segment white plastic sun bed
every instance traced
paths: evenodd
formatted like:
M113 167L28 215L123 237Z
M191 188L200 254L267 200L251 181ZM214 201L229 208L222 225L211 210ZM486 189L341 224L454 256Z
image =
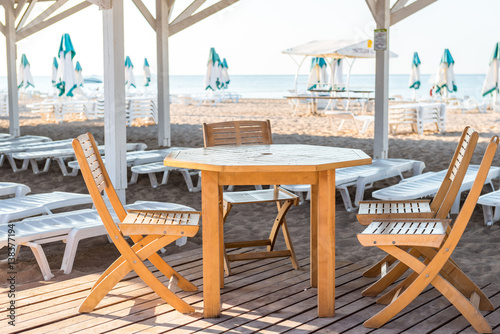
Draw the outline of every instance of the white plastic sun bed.
M486 194L479 197L477 203L482 205L484 217L485 224L489 226L493 225L496 222L500 220L500 189Z
M132 151L126 153L126 158L127 166L129 167L144 164L163 161L166 156L172 151L177 150L182 150L187 148L179 147L171 147L167 149L152 150L146 151ZM77 161L70 161L68 164L69 167L75 169L73 170L77 170L80 168ZM103 162L105 162L105 156L102 156Z
M31 192L31 189L27 186L23 184L18 183L6 182L0 182L0 196L8 196L13 195L16 197L20 197L25 195L30 192Z
M345 207L348 212L352 212L356 210L359 202L363 200L365 189L371 187L374 182L394 177L398 177L403 179L402 173L409 171L413 171L413 175L417 175L421 173L425 167L424 163L416 160L400 159L374 159L370 165L357 166L337 169L335 174L336 188L340 191L343 201ZM304 192L309 193L310 185L281 185L283 188L298 194L302 204L304 201ZM356 190L353 203L349 194L348 186L356 186Z
M39 216L26 219L20 222L15 222L15 241L9 247L15 247L15 258L18 254L21 246L26 246L30 247L36 259L45 280L49 280L54 276L51 272L50 267L43 249L41 245L52 242L61 241L66 243L63 259L60 269L66 274L70 274L72 270L79 241L86 238L107 235L106 230L96 210L89 209L60 213L46 216ZM193 211L194 209L189 207L172 203L138 201L133 204L125 206L127 209L144 210L172 210ZM8 247L8 225L0 225L0 248ZM187 242L185 237L177 240L176 245L181 246ZM118 222L116 215L114 220Z
M0 225L5 224L11 221L21 219L35 215L44 214L52 214L52 210L76 205L91 204L92 202L90 195L84 194L65 192L60 192L56 191L51 193L44 193L11 198L0 200Z
M152 188L156 188L160 185L166 185L168 181L169 176L171 172L180 172L183 176L187 187L190 192L197 192L201 190L201 180L199 171L195 171L187 169L181 168L170 167L163 164L163 160L158 162L134 166L131 167L132 175L129 184L136 184L139 175L147 174L150 180ZM191 176L195 174L198 178L197 186L194 187ZM163 172L162 182L159 184L155 173L160 173Z
M407 200L435 196L446 174L447 170L442 171L427 173L410 178L408 178L395 185L375 191L371 194L374 198L382 200ZM461 194L466 191L470 190L474 181L476 178L479 167L479 165L469 165L468 169L456 198L449 213L456 214L459 212ZM491 166L485 182L487 184L494 190L492 179L500 178L500 167Z
M16 171L20 170L16 165L15 161L12 157L12 154L21 152L25 152L29 151L32 152L37 151L41 151L65 148L71 148L72 139L61 140L48 142L37 142L17 145L13 145L7 148L0 148L0 166L2 166L6 158L8 160L13 170Z
M56 161L60 168L64 176L76 176L79 170L73 168L71 172L69 172L66 166L66 160L75 157L73 148L71 146L67 148L59 148L40 151L32 151L13 153L12 156L13 159L22 160L22 167L18 168L15 162L11 163L14 171L15 172L26 170L31 164L34 175L48 171L50 167L51 161ZM143 143L127 143L126 147L127 151L143 151L147 146ZM39 169L38 162L45 160L45 162L42 170ZM98 146L100 153L103 153L105 149L104 145Z

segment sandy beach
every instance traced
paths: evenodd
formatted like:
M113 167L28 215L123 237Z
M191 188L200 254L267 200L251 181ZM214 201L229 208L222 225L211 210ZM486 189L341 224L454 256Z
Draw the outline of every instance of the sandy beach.
M203 146L201 123L206 122L215 122L246 119L259 120L270 119L275 143L294 143L359 148L371 156L373 151L373 127L365 134L356 133L352 124L345 124L343 130L333 132L326 116L310 116L305 112L292 116L292 109L285 100L251 100L243 99L238 103L220 103L216 107L171 105L172 146L199 147ZM464 126L471 125L480 133L480 139L471 163L479 164L487 144L492 135L500 133L500 116L490 111L484 114L472 111L465 114L457 110L447 110L446 133L438 133L429 125L423 135L410 133L410 127L400 127L398 134L389 136L389 157L413 159L424 161L426 165L425 171L438 171L447 168ZM490 227L484 225L481 206L477 206L465 233L453 257L476 283L500 282L500 222ZM61 242L45 245L44 249L55 277L52 282L95 272L102 272L119 254L105 236L81 241L71 275L65 275L59 270L65 245ZM383 254L375 249L366 249L357 242L356 234L364 228L356 221L355 213L347 213L337 192L336 207L336 252L338 260L372 262ZM55 163L47 173L35 175L30 171L13 173L7 163L0 168L0 181L17 182L29 185L34 193L55 191L88 192L80 174L75 177L64 177ZM138 183L130 186L127 191L127 203L139 200L151 200L180 203L201 210L201 193L188 193L181 175L173 173L167 185L152 189L146 176L140 177ZM75 121L58 124L41 122L39 116L23 113L20 118L22 135L42 135L50 137L54 140L72 138L84 132L92 132L100 144L104 142L103 121ZM276 213L275 206L260 206L237 207L232 211L225 228L225 238L230 241L249 236L257 236L267 233ZM298 256L307 254L309 237L309 205L301 205L290 210L287 219ZM23 247L18 258L18 282L41 281L42 277L30 248ZM153 125L127 127L127 141L132 142L145 142L150 150L157 147L157 127ZM190 239L187 245L182 248L170 245L166 254L201 247L201 230L196 237ZM365 193L365 198L370 199L372 189L379 189L395 183L396 179L377 183ZM0 132L8 132L8 121L5 117L0 120ZM5 282L5 264L0 264L0 282ZM500 166L500 153L497 153L493 165ZM0 256L5 257L6 249L1 249Z

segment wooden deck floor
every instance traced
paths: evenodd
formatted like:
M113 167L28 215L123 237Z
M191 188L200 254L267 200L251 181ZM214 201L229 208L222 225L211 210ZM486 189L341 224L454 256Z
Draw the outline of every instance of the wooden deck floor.
M181 297L197 309L195 315L182 315L165 303L133 274L129 274L99 305L92 314L78 314L77 309L98 275L94 274L60 282L46 282L17 286L16 311L16 327L9 326L6 319L9 300L5 290L0 291L1 333L50 333L54 332L71 333L77 332L90 333L130 333L134 332L157 333L171 332L178 333L218 333L222 332L241 333L308 333L312 332L329 333L471 333L475 332L453 306L434 289L429 289L393 320L377 331L362 327L364 321L384 306L375 304L375 298L361 297L361 292L373 279L361 277L362 267L358 264L337 261L336 282L336 318L318 318L316 308L316 289L309 288L309 258L299 259L302 267L299 271L293 269L288 259L273 259L233 263L233 276L226 279L226 287L222 290L223 316L215 319L203 319L201 249L168 256L167 261L189 280L199 287L199 291L190 293L180 292ZM500 284L491 284L483 287L495 306L500 305ZM500 333L500 309L485 316L496 333Z

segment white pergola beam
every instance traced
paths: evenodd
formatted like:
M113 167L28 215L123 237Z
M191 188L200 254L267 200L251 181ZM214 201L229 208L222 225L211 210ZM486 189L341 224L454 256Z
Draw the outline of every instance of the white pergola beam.
M376 14L375 10L376 6L376 1L378 0L365 0L366 3L374 19L376 20Z
M105 109L104 126L106 166L111 180L122 203L126 203L125 198L125 190L127 186L126 141L125 83L124 50L124 21L123 0L113 0L113 7L102 11L103 17L104 85L104 105Z
M206 0L195 0L180 14L171 22L172 25L177 23L181 21L186 18L190 17L198 8L206 2Z
M16 28L16 30L18 30L19 31L25 24L30 15L38 0L32 0L28 6L28 7L25 12L24 12L22 17Z
M437 1L438 0L418 0L408 5L397 10L390 14L390 25L393 25L397 23L415 13L433 3Z
M156 21L154 17L141 0L132 0L138 9L149 24L155 31L156 28Z
M399 0L392 6L391 10L391 14L396 11L402 8L407 4L409 0Z
M182 20L175 24L171 24L169 28L170 28L170 37L177 33L198 22L213 14L214 14L223 9L239 1L240 0L222 0L205 9Z
M112 8L112 0L85 0L87 1L98 6L101 10L110 9Z
M158 127L158 146L171 146L170 110L169 87L169 73L168 50L169 25L168 20L171 10L168 3L164 0L156 0L156 17L157 59L157 77Z
M56 2L49 7L34 19L28 24L20 30L19 29L18 33L21 33L29 31L29 35L39 31L36 26L43 21L61 7L69 1L70 0L57 0Z
M8 107L9 111L9 130L11 135L15 137L20 136L19 110L18 105L18 93L16 69L16 34L15 27L14 4L14 0L9 3L4 3L5 15L5 32L6 42L7 64Z
M23 29L17 33L16 38L17 36L17 42L39 31L72 15L83 9L84 9L92 5L90 2L84 1L66 10L65 11L47 19L39 23L31 29L26 29L28 30Z
M20 0L17 5L14 11L15 18L17 18L22 10L27 1L28 0Z
M390 7L390 0L377 0L375 9L377 29L386 29L387 33L387 39L386 50L380 50L376 51L375 106L374 141L374 151L373 158L378 159L388 159L388 133L389 129L388 124L389 123L388 116L389 74L389 49Z

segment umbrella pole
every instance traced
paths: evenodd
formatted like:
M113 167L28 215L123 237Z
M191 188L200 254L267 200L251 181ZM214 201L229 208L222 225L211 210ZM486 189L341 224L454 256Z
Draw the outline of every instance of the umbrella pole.
M349 86L350 80L350 76L353 64L354 64L355 60L355 58L354 57L352 61L349 65L349 70L347 76L346 84L347 96L347 103L345 109L347 111L349 110L350 104L350 94L349 90L350 90Z
M413 88L412 100L415 101L416 101L416 90L417 89Z

